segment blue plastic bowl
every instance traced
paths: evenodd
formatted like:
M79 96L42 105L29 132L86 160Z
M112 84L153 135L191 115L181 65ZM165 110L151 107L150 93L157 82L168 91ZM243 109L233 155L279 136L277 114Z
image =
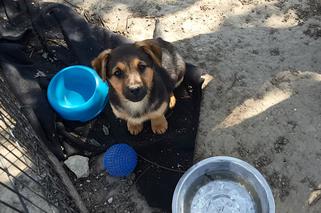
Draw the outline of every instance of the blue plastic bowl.
M107 97L109 88L106 82L103 82L97 73L92 68L80 65L65 67L55 75L50 82L48 87L47 94L49 102L55 111L64 119L69 120L85 122L91 120L101 112L105 107L108 101Z

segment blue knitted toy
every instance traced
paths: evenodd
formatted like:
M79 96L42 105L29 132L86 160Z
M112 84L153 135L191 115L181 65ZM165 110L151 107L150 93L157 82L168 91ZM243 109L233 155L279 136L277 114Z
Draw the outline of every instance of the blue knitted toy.
M105 152L104 157L104 167L108 173L109 175L117 177L123 177L127 176L131 174L135 168L137 164L137 155L134 149L128 145L126 144L116 144L112 146Z

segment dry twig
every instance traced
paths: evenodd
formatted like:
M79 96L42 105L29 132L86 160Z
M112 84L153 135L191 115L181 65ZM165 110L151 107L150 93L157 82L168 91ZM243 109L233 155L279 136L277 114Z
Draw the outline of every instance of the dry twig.
M156 163L147 159L144 157L140 155L138 155L140 158L149 163L157 167L161 168L165 170L171 171L177 173L183 173L186 171L174 169L163 166Z
M308 199L308 203L310 206L315 204L319 199L320 201L321 195L321 184L311 192Z

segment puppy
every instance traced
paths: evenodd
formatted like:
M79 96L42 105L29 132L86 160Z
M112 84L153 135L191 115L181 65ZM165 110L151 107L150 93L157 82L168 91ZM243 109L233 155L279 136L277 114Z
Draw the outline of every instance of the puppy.
M110 86L109 99L112 109L116 117L127 121L128 131L135 136L143 130L143 123L150 119L152 131L156 134L164 134L168 127L168 123L164 115L168 107L174 107L176 100L173 94L173 90L183 81L185 72L185 62L173 45L160 38L141 41L131 44L125 44L113 49L103 50L92 62L92 66L99 74L104 81L107 80Z

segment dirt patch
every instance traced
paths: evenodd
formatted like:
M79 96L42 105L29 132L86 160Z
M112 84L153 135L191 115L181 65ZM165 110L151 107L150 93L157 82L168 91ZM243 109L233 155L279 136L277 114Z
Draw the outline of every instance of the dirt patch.
M321 2L317 0L306 0L304 4L296 4L291 8L294 8L297 12L298 18L302 21L300 22L305 21L312 17L319 16L321 15Z
M277 172L274 172L273 174L269 176L269 181L274 190L278 195L277 196L282 200L280 201L284 201L289 194L290 192L290 180L287 176L281 175Z
M276 141L274 143L274 150L277 152L275 153L280 153L284 151L285 147L289 142L290 141L286 138L282 136L280 137L278 137Z
M304 34L309 36L314 39L317 39L321 37L321 26L317 24L309 24L307 30L306 30L303 32Z
M238 154L242 157L244 158L248 156L250 153L250 152L246 147L241 144L240 143L237 149Z
M262 168L267 166L272 163L272 161L268 156L262 155L264 156L260 156L256 161L255 159L255 167L258 168Z
M270 51L271 56L279 56L280 54L280 52L278 48L275 48L271 50Z
M95 171L91 170L89 177L85 178L78 179L74 178L73 180L75 185L83 200L88 208L90 212L97 213L116 213L120 212L129 213L145 213L153 211L144 201L140 195L137 191L135 185L135 181L136 177L134 174L126 178L118 179L120 178L113 178L107 175L107 173L103 171L98 173ZM73 177L72 173L69 174Z

